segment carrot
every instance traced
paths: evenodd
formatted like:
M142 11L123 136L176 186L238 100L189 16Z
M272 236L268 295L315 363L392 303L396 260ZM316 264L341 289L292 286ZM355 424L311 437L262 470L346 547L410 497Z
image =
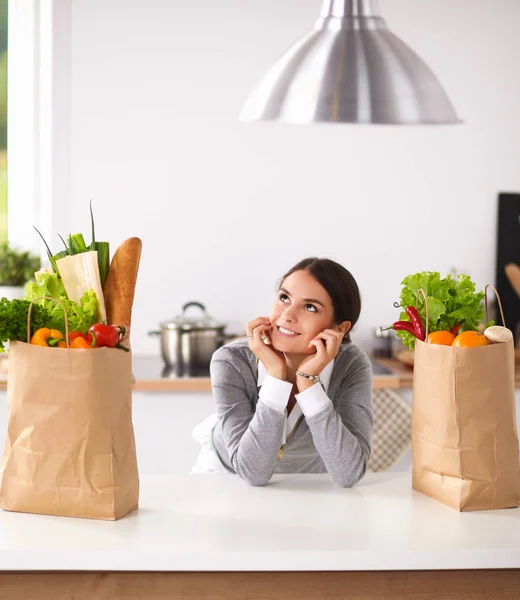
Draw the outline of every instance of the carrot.
M133 303L142 247L142 241L138 238L134 237L126 240L119 246L111 261L106 281L103 290L108 319L109 323L115 325L123 325L129 328L131 324Z

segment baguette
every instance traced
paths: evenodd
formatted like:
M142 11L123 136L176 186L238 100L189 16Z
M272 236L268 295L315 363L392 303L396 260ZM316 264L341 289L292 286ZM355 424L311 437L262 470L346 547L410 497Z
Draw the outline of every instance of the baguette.
M108 320L111 325L122 325L130 329L135 291L142 247L140 238L134 237L126 240L119 246L111 261L106 281L103 290Z

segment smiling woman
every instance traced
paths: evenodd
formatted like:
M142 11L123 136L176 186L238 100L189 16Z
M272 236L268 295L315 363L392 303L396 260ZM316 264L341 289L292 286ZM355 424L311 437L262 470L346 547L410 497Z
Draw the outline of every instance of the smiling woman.
M300 262L283 276L269 316L257 317L246 324L247 337L230 343L215 352L210 365L211 377L217 412L193 433L204 446L192 472L226 471L236 474L253 485L266 485L274 473L329 473L337 484L344 487L352 486L363 477L368 463L373 419L371 406L372 380L370 361L363 351L351 343L349 332L358 320L361 304L358 286L350 272L330 259L309 258Z

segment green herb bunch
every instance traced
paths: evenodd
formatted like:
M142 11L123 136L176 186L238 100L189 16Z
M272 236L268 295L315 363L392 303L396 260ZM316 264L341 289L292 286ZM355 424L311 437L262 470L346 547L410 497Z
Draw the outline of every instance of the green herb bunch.
M30 302L25 300L9 300L5 298L0 298L0 352L4 352L4 342L13 341L27 341L27 321ZM31 336L38 328L45 327L48 320L48 315L46 309L38 305L34 304L31 314Z

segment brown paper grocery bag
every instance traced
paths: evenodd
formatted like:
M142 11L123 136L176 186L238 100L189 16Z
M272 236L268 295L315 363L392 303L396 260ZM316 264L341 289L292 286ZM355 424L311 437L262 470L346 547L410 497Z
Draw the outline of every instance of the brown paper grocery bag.
M474 348L458 348L425 343L417 339L415 348L412 419L413 489L460 511L499 509L517 507L520 500L520 463L515 404L515 370L513 341Z
M6 445L0 466L0 508L13 511L112 520L118 519L138 508L139 482L132 418L131 353L119 349L103 348L88 350L42 347L22 342L11 342L9 352L8 411L8 428Z

